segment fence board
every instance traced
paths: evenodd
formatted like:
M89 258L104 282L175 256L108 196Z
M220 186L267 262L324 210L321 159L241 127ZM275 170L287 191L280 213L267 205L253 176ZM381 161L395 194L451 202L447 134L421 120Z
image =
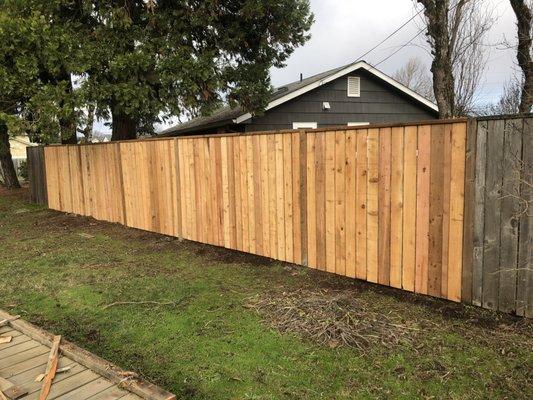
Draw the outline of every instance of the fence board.
M522 212L520 216L520 227L519 250L517 267L517 295L516 304L517 314L522 316L533 317L533 213L529 207L530 212ZM533 118L524 119L522 140L523 138L521 157L522 161L520 194L522 201L522 210L526 209L526 206L530 207L533 203L533 150Z
M390 241L391 231L391 154L391 128L382 128L379 132L379 163L378 167L379 171L378 186L378 279L378 283L385 285L390 285L390 249L391 245Z
M379 129L369 129L367 139L367 193L367 281L378 283L378 237L379 233L378 229L379 193Z
M501 251L500 250L498 309L504 312L514 312L516 308L516 287L518 254L517 250L519 238L518 232L519 224L518 216L520 207L520 167L519 163L522 147L523 119L511 119L505 121L503 155L503 173L501 213L500 241Z
M405 127L404 150L404 162L403 167L405 187L404 186L403 210L402 257L402 289L410 291L415 291L416 240L417 197L417 159L418 131L417 127Z
M346 132L338 130L335 134L335 184L334 188L335 210L335 222L334 226L335 238L335 272L340 275L346 275L346 203L346 190L345 186L346 182L346 173L345 169L346 163Z
M335 134L333 132L325 135L325 234L326 256L325 263L327 272L335 272L336 266L336 247L335 240L336 236L335 225L335 150Z
M415 279L415 292L424 294L428 294L428 264L429 242L429 220L430 206L429 202L430 188L431 137L431 126L419 126L418 131L418 151L417 174L417 208L416 231L416 256Z
M483 255L483 307L491 309L498 309L499 270L500 250L500 234L501 202L503 175L503 158L504 136L503 132L504 120L489 120L488 124L487 147L487 158L485 192L485 225Z
M391 160L391 217L390 258L390 286L398 288L402 288L402 263L403 255L402 251L403 235L403 201L404 179L404 168L403 164L404 152L404 141L405 135L403 127L392 128L391 147L392 151Z
M31 202L43 205L47 205L48 202L47 197L47 192L44 147L42 146L26 147L27 156L28 176L30 195L30 200Z
M326 133L316 133L315 138L315 167L314 167L316 178L315 186L316 196L315 207L316 205L316 238L315 242L316 250L316 264L318 269L322 270L326 270L326 148L325 143L326 137Z
M346 276L356 278L356 252L357 254L356 239L357 218L356 214L357 208L356 193L357 177L356 173L357 155L357 131L346 131L345 150L345 162L346 168L345 173L346 189L346 218L345 225L346 229L345 250L345 256Z
M356 278L366 280L367 276L367 139L368 131L366 129L356 131L356 140L357 144L356 157L356 218L355 216L356 226Z

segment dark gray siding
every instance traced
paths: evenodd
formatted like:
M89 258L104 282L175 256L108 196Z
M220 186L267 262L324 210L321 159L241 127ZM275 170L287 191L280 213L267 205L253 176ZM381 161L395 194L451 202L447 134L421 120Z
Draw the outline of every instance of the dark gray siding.
M436 113L390 85L376 78L364 70L358 70L307 93L266 112L263 116L253 118L245 123L247 131L254 131L292 129L292 122L317 122L319 127L345 125L349 122L363 122L376 123L403 122L433 119L437 117ZM347 76L359 76L361 87L360 97L347 97ZM324 101L330 102L331 109L326 111L321 109Z

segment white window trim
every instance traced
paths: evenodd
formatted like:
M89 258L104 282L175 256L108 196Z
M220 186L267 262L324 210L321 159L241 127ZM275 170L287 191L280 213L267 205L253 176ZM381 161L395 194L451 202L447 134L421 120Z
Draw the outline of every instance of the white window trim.
M347 96L350 97L360 97L361 91L361 86L360 88L361 82L360 77L354 76L348 76L347 79ZM357 82L357 92L355 93L350 93L350 81L352 80L356 80Z
M363 126L371 124L368 122L349 122L348 121L347 126L351 127L358 126Z
M293 129L317 129L317 122L293 122Z

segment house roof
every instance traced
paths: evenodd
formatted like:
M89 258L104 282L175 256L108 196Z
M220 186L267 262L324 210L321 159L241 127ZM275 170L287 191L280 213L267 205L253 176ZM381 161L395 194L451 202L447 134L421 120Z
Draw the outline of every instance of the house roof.
M360 61L326 71L299 81L293 82L275 89L265 110L266 111L295 98L356 70L363 69L383 81L384 81L433 111L438 112L437 105L380 71L373 67L365 61ZM215 128L231 123L239 124L253 117L253 115L239 107L232 108L226 106L217 110L209 116L196 118L186 122L167 129L161 132L160 136L170 136L180 133L185 133L193 131L200 127L209 128Z

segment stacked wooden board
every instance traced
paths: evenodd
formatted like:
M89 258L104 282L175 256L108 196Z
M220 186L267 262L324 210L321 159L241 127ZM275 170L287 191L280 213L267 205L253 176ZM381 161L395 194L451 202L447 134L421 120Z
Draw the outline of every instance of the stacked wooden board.
M0 310L0 321L7 321L0 326L0 338L10 338L10 340L0 342L0 398L5 397L11 400L28 400L32 399L61 400L175 400L176 396L135 376L131 373L126 373L114 365L66 341L62 341L58 347L58 366L64 373L57 373L51 381L48 392L41 391L46 380L41 381L39 376L46 373L54 338L51 334L29 323Z

